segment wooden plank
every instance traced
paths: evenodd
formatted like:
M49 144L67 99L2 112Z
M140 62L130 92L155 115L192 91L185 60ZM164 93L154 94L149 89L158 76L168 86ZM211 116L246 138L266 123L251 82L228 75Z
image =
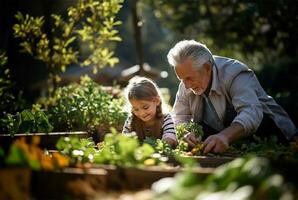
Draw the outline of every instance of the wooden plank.
M72 168L66 168L61 171L50 172L40 171L34 172L32 177L31 192L33 198L40 199L61 199L70 198L87 199L96 196L97 192L103 190L107 190L107 172L103 169L96 169L92 168L88 169Z
M31 174L31 170L26 168L8 168L4 169L0 169L0 200L21 200L19 199L25 200L29 200L30 198L30 188Z
M195 159L198 163L200 167L215 168L221 165L229 162L235 159L234 157L217 157L199 156L181 156L185 158Z

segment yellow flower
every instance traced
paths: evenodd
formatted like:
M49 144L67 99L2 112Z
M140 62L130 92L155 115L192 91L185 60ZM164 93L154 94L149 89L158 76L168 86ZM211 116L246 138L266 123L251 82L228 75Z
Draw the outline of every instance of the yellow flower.
M41 157L41 163L42 169L47 170L54 170L53 158L52 160L51 156L43 154Z
M156 163L155 159L149 158L148 160L147 158L144 162L144 165L148 166L152 166L156 164Z
M61 168L69 166L70 161L69 157L63 155L57 152L55 152L52 154L53 158L57 164L59 168Z
M38 146L40 143L40 139L41 141L40 136L32 136L31 143L33 146Z

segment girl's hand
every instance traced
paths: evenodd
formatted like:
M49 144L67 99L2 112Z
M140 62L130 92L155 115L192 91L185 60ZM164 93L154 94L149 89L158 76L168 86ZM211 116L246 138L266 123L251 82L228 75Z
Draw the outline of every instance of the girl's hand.
M177 142L177 141L171 138L163 138L164 141L169 144L172 148L176 147L178 143Z
M196 136L192 133L190 132L186 134L183 136L184 141L188 143L188 145L192 148L201 141L201 138L196 138Z

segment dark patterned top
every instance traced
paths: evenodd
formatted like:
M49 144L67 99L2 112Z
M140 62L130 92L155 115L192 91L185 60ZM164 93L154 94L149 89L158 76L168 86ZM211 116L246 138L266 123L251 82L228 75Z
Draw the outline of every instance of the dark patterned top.
M176 134L172 117L170 114L166 114L164 118L164 122L162 128L162 138L170 138L176 141L177 141ZM127 134L132 132L129 125L130 121L130 118L128 118L125 122L124 126L123 127L122 133Z

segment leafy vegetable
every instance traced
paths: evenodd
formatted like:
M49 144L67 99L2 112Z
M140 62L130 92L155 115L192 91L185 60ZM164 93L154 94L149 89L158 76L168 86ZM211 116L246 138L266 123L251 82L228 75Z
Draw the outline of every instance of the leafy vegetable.
M88 162L92 162L93 160L93 156L96 151L95 147L95 143L93 142L92 138L79 138L76 136L72 136L74 137L61 137L56 144L57 150L59 150L63 155L67 155L71 158L71 162L72 164Z
M185 134L189 132L194 133L196 137L202 137L204 135L203 131L202 126L197 123L193 122L189 122L191 123L183 123L176 126L176 131L177 137L180 141L182 139Z
M8 125L7 126L8 131L11 136L14 136L14 134L19 133L29 133L43 132L47 133L52 131L53 130L53 126L49 122L48 118L44 112L40 110L31 110L25 109L27 110L24 110L20 113L18 113L15 115L8 114L6 119L3 119L3 122Z
M156 153L154 148L150 145L146 143L140 144L140 143L136 135L132 134L117 134L114 130L114 133L106 135L104 141L100 145L98 154L94 155L94 162L96 163L111 164L128 167L133 166L151 165L155 165L163 162L167 160L167 158L158 153Z

